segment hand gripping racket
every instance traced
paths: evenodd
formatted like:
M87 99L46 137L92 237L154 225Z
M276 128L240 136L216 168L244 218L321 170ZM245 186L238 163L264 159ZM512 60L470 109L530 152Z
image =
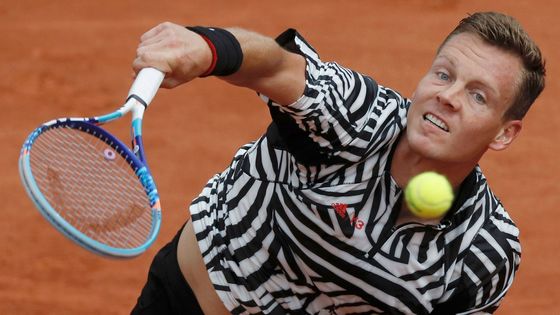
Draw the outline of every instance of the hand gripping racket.
M67 237L90 251L101 255L118 258L131 258L143 253L154 241L160 229L161 217L161 210L158 192L151 174L146 163L142 141L142 120L145 108L149 105L156 93L164 77L163 73L153 68L147 68L140 71L130 90L125 104L117 110L105 115L88 118L63 118L50 121L40 126L29 135L23 145L19 160L19 169L22 182L30 198L41 213L50 223ZM122 117L132 111L132 150L115 137L98 126Z

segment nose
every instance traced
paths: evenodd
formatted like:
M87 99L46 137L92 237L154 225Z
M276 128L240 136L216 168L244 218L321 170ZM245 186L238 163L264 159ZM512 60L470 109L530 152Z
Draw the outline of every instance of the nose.
M456 111L460 106L460 93L461 89L456 84L452 84L454 85L449 85L442 88L436 95L437 101L441 104L450 108Z

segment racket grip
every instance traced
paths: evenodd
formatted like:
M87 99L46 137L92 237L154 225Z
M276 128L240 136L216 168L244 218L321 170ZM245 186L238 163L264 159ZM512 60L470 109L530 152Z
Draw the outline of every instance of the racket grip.
M133 95L139 98L144 101L146 107L150 104L157 92L160 86L165 75L164 73L154 68L143 68L138 74L130 89L127 100Z

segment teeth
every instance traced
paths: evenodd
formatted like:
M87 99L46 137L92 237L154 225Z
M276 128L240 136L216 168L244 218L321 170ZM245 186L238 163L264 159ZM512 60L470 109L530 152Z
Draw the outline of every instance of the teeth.
M435 116L431 114L426 114L424 117L424 119L429 121L441 129L445 131L449 131L448 127L443 121L439 119Z

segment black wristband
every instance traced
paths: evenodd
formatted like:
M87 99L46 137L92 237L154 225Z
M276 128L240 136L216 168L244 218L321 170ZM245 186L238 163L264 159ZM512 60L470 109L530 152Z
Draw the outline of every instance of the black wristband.
M211 67L202 76L216 75L217 76L226 76L235 73L241 66L243 59L243 55L241 47L235 36L225 29L209 27L195 26L186 28L202 36L207 42L209 44L213 54L213 61Z

